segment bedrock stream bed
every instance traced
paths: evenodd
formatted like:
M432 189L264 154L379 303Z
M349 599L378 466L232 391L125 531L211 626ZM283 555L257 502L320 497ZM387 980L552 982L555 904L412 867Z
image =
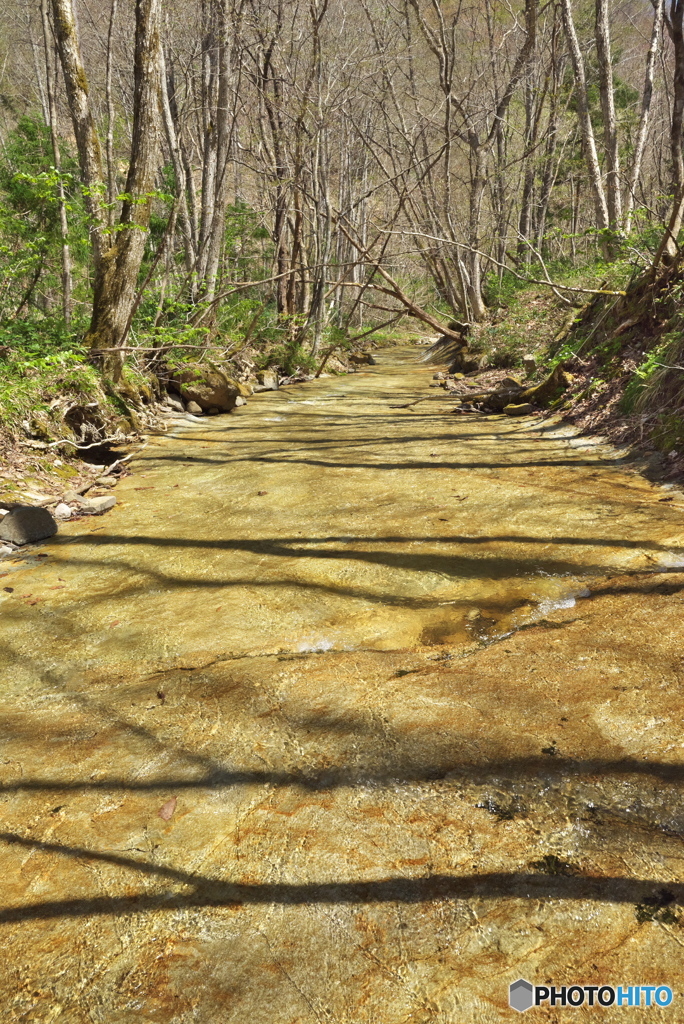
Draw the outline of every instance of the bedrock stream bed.
M64 525L54 540L0 563L1 740L0 763L0 907L2 1020L20 1022L378 1023L508 1021L508 983L671 985L674 1007L649 1009L652 1020L684 1019L684 757L684 506L635 472L622 454L548 421L453 415L451 398L428 387L433 370L417 362L416 350L388 350L363 372L262 394L231 416L177 422L168 435L152 437L117 490L118 506L105 516ZM590 1011L548 1010L544 1019L557 1020ZM606 1022L623 1018L623 1007L598 1010Z

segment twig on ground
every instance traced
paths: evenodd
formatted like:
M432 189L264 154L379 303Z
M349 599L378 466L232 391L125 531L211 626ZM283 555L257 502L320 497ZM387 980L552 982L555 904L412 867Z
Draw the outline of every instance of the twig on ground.
M62 444L70 444L80 450L86 450L92 448L111 443L120 443L127 440L127 435L122 435L118 434L110 437L106 437L95 442L85 445L70 439L62 439L52 442L45 442L45 447L50 448L58 446ZM20 442L21 446L32 447L32 444L28 442Z

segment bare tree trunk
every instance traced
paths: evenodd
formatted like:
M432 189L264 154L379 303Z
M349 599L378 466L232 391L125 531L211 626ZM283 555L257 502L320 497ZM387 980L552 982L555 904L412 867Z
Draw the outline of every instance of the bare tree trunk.
M208 300L214 299L224 242L226 205L228 182L228 163L232 144L234 120L230 99L231 95L230 82L231 68L229 38L230 27L238 37L242 10L242 3L233 4L230 10L228 0L204 0L203 6L205 33L203 48L203 78L202 97L204 142L200 232L198 252L198 282L201 295Z
M559 44L562 31L557 19L557 11L554 9L554 23L552 31L550 61L552 82L549 102L550 106L547 125L540 193L537 212L536 226L537 250L543 254L549 205L558 170L557 152L560 116L559 111L559 95L564 75L564 59Z
M49 125L49 112L48 99L39 58L39 49L34 36L32 17L32 5L30 0L25 0L26 4L26 10L27 26L32 54L36 80L36 84L42 112L44 123Z
M581 134L588 174L594 200L598 230L603 232L610 227L610 219L602 179L595 138L590 114L585 67L573 19L571 0L560 0L565 31L569 46L573 68ZM602 239L604 251L606 251L605 234Z
M482 267L480 253L473 250L480 249L480 228L482 204L487 183L487 153L483 146L479 146L471 142L471 172L468 239L470 248L466 253L467 281L467 295L473 319L479 322L486 318L486 309L482 294Z
M107 42L107 50L105 84L105 95L107 111L107 131L106 146L108 187L107 198L109 207L108 216L109 227L113 226L115 218L116 184L116 169L114 159L114 147L113 143L115 114L112 87L113 41L114 26L116 17L118 0L111 0L111 6Z
M52 0L55 28L77 146L87 208L90 218L90 232L94 261L93 312L86 340L92 349L105 351L104 365L116 381L120 376L124 360L120 349L125 339L136 294L136 283L145 248L159 152L158 110L161 80L161 53L160 46L161 0L136 0L133 121L130 158L123 205L113 245L107 230L107 219L100 200L106 189L103 178L100 144L91 109L87 79L82 61L72 0Z
M53 36L49 18L48 0L41 0L41 11L44 40L46 71L46 91L54 164L58 177L58 199L60 226L62 265L62 307L65 324L69 326L71 322L72 302L72 271L66 201L63 182L61 176L61 157L57 127L56 84L52 61L55 49Z
M90 105L88 83L82 61L72 0L52 0L54 24L71 117L77 146L86 208L89 218L89 231L96 269L101 262L106 243L102 231L104 220L101 201L104 189L101 159L101 149Z
M180 178L176 179L185 183L185 202L180 206L181 218L187 211L187 219L182 221L184 234L189 231L191 242L190 252L185 251L186 273L190 277L189 286L191 300L195 302L197 295L197 283L196 268L199 244L199 227L198 202L193 172L187 148L184 143L181 120L176 97L176 82L173 62L166 63L162 52L163 67L162 74L162 106L169 145L173 151L173 141L175 137L180 165ZM168 99L168 112L165 106Z
M672 0L670 11L665 16L667 27L673 43L674 51L674 97L672 111L670 141L674 198L671 216L664 236L654 259L652 267L655 271L664 255L673 258L677 253L678 248L677 243L684 215L684 154L682 149L684 128L684 0Z
M655 7L652 34L647 59L644 86L642 96L642 107L640 120L626 200L625 221L625 233L629 236L632 226L632 221L636 198L636 191L639 182L648 130L654 83L655 67L662 40L665 0L655 0Z
M166 70L164 55L162 50L161 89L162 110L167 140L174 169L178 206L182 229L184 248L184 255L186 272L191 275L196 259L192 228L188 210L187 198L188 190L186 170L182 157L170 104Z
M622 222L622 211L618 135L614 98L614 90L609 15L609 0L596 0L596 17L595 24L601 105L603 118L604 143L607 167L606 180L606 196L610 230L616 234L620 231Z
M529 67L525 89L525 131L524 140L525 152L520 214L518 224L518 257L525 263L530 264L532 254L530 248L526 243L531 240L534 230L533 205L537 162L536 149L542 105L535 102L536 91L532 75L533 68Z

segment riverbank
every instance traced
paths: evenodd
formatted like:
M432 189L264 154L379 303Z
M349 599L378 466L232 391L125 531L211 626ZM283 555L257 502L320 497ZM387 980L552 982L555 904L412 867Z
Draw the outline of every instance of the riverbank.
M251 350L220 365L206 353L183 362L166 359L150 365L145 373L128 364L120 381L114 384L77 352L26 361L19 352L0 360L0 508L20 503L49 508L68 505L71 518L85 513L76 496L96 497L109 493L130 470L130 459L150 437L167 432L179 418L198 423L204 415L224 415L247 403L249 396L314 378L314 373L285 374L277 365L259 371ZM354 356L329 351L321 361L320 377L355 372Z

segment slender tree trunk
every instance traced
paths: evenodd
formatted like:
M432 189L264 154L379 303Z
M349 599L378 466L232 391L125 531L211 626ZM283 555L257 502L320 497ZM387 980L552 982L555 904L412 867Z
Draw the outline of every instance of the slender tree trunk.
M532 210L534 187L536 172L536 160L534 150L536 141L535 134L535 127L538 123L534 116L534 89L532 79L527 80L525 94L525 117L526 123L524 141L526 151L523 176L523 184L520 213L518 225L518 257L525 263L529 264L531 257L531 251L525 243L529 240L532 230Z
M656 271L661 260L666 254L670 259L676 256L678 249L677 242L684 216L684 154L682 149L684 128L684 0L671 0L671 6L666 23L673 43L674 53L674 94L671 123L670 142L674 199L672 211L667 228L653 262L652 268Z
M188 192L186 169L183 161L169 98L169 93L165 60L162 49L161 90L162 110L167 141L173 165L179 213L183 237L185 268L188 274L192 273L196 258L192 228L188 208L187 198Z
M671 258L675 256L677 251L677 240L681 229L684 212L684 154L682 149L684 136L684 0L672 0L668 23L668 29L674 46L674 94L671 125L670 142L674 196L673 210L664 240L664 252ZM663 253L657 256L658 262Z
M203 296L210 301L215 293L224 241L229 158L232 138L232 124L230 98L229 15L227 0L212 0L213 37L214 41L213 72L215 79L215 104L211 112L213 122L212 157L214 162L212 183L213 191L209 204L211 211L204 228L201 257L202 268L201 283Z
M611 224L602 179L595 138L590 114L585 67L573 19L571 0L560 0L566 37L568 41L573 68L581 134L588 175L595 205L597 226L599 230L604 232ZM606 250L604 234L602 247Z
M625 221L625 234L630 235L636 198L636 192L640 178L644 152L648 131L653 91L656 63L662 39L665 0L656 0L650 46L648 51L644 84L642 96L642 108L626 200Z
M107 111L107 127L106 148L108 189L107 194L109 227L113 226L115 219L115 204L117 192L116 185L116 170L114 158L114 131L115 113L112 86L113 38L118 0L111 0L110 16L107 41L107 50L105 84L105 95Z
M604 145L606 156L606 198L611 232L617 235L622 225L622 210L618 134L614 98L614 91L609 14L609 0L596 0L596 17L595 24L601 105L603 118Z
M482 294L482 268L480 254L472 250L480 249L480 227L482 204L487 183L487 154L483 146L471 144L471 170L468 238L470 249L467 253L466 262L468 276L467 281L467 293L473 319L479 322L486 318L486 309Z
M32 54L36 80L36 84L44 123L49 125L49 110L46 86L43 77L39 55L39 47L36 42L33 30L32 12L33 6L30 0L25 0L26 6L26 11L27 27Z
M104 220L101 199L105 191L102 172L101 149L90 105L88 83L82 61L72 0L53 0L53 19L69 106L78 152L82 182L85 187L84 196L89 222L90 237L97 274L106 246L103 230Z
M58 199L60 226L62 266L62 307L65 324L69 326L71 322L72 302L72 268L69 241L69 234L65 193L61 173L61 157L57 127L56 84L52 61L55 48L49 17L48 0L41 0L41 10L44 40L46 71L46 91L54 166L58 176Z
M162 52L163 67L162 76L162 106L169 145L173 150L172 140L175 136L181 167L179 181L184 181L186 202L182 204L180 210L184 234L189 231L191 242L190 250L185 252L186 272L190 279L189 289L191 301L197 301L197 275L196 271L199 245L199 207L193 171L183 135L183 128L176 98L176 85L174 65L172 61L166 63ZM168 114L165 106L168 99ZM185 219L183 210L188 214Z

